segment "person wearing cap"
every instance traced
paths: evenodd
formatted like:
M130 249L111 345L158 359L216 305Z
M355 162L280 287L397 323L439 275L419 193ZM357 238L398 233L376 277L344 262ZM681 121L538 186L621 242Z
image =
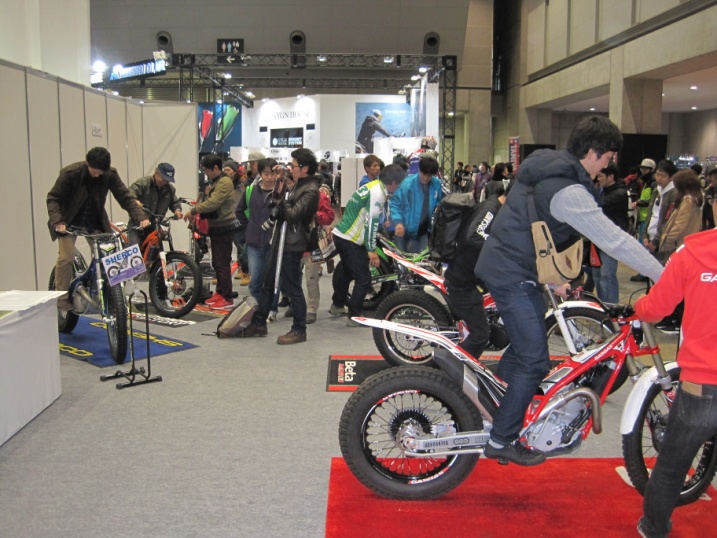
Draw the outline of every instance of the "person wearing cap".
M249 153L247 164L248 164L247 176L248 178L247 183L250 184L257 185L261 179L261 178L258 172L258 162L267 158L262 152L254 151Z
M59 251L55 269L55 290L66 291L73 276L72 264L74 257L76 235L67 235L67 227L72 226L83 228L91 232L101 231L107 233L111 232L110 222L105 207L107 195L110 190L122 208L129 212L133 221L143 228L151 224L129 189L125 186L115 168L111 168L111 156L108 150L102 147L95 147L88 152L84 161L74 163L62 169L54 185L47 195L46 201L49 218L48 225L52 241L57 240ZM73 307L66 295L59 297L57 305L60 311L71 311Z
M181 203L178 198L174 184L175 180L175 169L170 163L159 163L152 175L142 177L130 185L129 189L131 193L145 210L153 215L165 215L170 208L177 219L183 218ZM151 230L141 233L134 230L130 230L130 239L133 244L140 244Z
M703 230L715 228L715 206L715 199L717 196L717 163L711 163L706 170L706 176L708 183L707 187L704 192L705 199L705 203L703 207Z

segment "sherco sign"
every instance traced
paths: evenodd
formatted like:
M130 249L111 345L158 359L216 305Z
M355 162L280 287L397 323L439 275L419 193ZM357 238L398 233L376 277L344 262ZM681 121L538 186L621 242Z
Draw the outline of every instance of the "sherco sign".
M303 147L303 128L282 128L278 129L271 129L270 134L270 147L274 148L279 147L283 147L296 148Z

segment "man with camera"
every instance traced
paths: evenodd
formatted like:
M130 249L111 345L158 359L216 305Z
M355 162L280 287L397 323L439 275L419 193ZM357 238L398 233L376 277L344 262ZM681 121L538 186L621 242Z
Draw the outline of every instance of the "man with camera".
M280 267L281 289L290 299L294 313L291 330L286 334L278 337L277 344L288 345L306 341L306 329L307 305L302 286L301 264L303 253L307 251L311 224L318 209L320 177L316 175L318 164L313 152L305 147L292 151L292 159L288 170L278 168L279 175L273 196L276 204L265 224L274 227L271 255L264 271L264 275L258 307L250 325L237 336L243 337L264 336L268 335L267 322L276 289L275 275L277 266Z

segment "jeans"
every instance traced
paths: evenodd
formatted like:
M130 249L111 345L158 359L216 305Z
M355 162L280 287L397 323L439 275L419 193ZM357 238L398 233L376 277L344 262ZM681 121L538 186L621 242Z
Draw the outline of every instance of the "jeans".
M264 277L264 269L271 254L271 244L260 247L247 244L245 250L248 260L248 271L251 276L249 287L250 294L258 301L261 295L262 284ZM273 281L274 275L269 276Z
M518 284L489 288L500 313L510 340L510 344L499 361L498 376L509 385L494 418L491 438L500 444L508 444L517 439L522 428L525 412L542 380L550 369L550 365L544 316L546 311L546 306L541 289L536 283L525 281Z
M679 390L669 415L669 419L664 441L660 449L658 458L647 485L643 503L644 516L643 527L650 535L666 535L670 527L670 518L678 499L686 475L698 450L704 442L717 434L717 385L703 385L703 396L698 396Z
M363 301L371 286L371 277L368 253L365 247L334 235L334 241L342 263L342 270L337 270L334 277L334 289L332 297L333 304L342 308L348 305L349 316L362 316ZM347 305L348 290L351 281L354 281L354 287Z
M411 253L420 253L428 244L428 233L416 238L410 238L405 235L401 237L397 236L394 237L394 241L396 245L401 251Z
M483 353L490 337L490 331L483 303L483 296L477 289L475 285L471 286L462 286L454 284L447 278L445 282L448 293L446 297L447 302L466 324L470 332L467 338L461 343L461 347L473 356L478 357Z
M233 302L233 291L231 271L231 257L233 233L225 233L216 235L212 235L210 230L210 244L212 256L212 265L215 272L217 281L216 292L229 302Z
M282 255L280 277L281 289L290 300L294 313L292 330L300 332L306 332L306 324L307 306L302 286L302 268L301 263L304 252L298 251L285 251ZM277 263L277 257L276 252L272 251L270 258L264 269L265 278L263 279L260 298L259 298L257 310L252 320L256 325L265 325L269 314L276 300L275 293L275 271Z
M234 233L233 242L237 249L237 260L240 266L240 272L244 273L248 273L249 271L248 255L246 241L246 227L241 227Z
M618 260L609 256L604 252L599 250L600 259L602 263L601 267L594 267L592 269L598 296L604 303L619 303L619 285L617 276Z

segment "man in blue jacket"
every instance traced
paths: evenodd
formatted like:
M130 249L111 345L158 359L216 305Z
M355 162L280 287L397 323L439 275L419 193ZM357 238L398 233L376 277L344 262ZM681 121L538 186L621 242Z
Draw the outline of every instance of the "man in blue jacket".
M441 181L436 175L439 167L437 160L429 155L419 159L419 173L407 176L389 200L391 222L395 227L395 240L397 247L406 252L419 252L427 246L432 216L435 208L441 200L443 196Z

